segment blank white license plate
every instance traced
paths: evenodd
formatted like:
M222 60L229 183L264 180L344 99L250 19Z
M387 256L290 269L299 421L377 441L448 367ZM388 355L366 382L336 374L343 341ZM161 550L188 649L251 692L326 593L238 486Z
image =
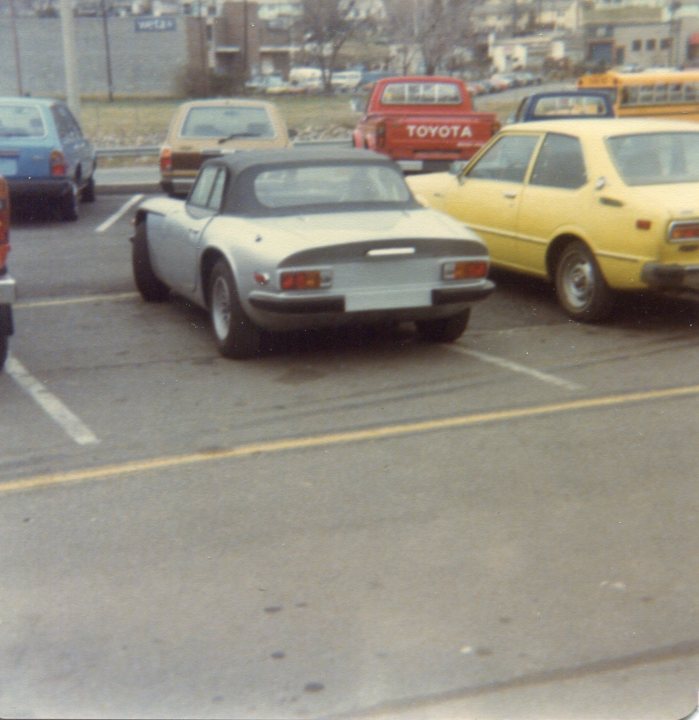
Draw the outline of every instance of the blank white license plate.
M17 171L17 160L14 158L6 158L0 157L0 175L12 176L16 175Z
M431 306L431 289L404 289L390 291L383 289L362 291L361 293L353 294L346 297L345 307L347 312L372 310L384 310Z

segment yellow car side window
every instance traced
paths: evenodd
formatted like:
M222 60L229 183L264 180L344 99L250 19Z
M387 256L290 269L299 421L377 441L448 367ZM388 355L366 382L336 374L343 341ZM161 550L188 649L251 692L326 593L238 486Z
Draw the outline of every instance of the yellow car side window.
M511 182L523 182L533 152L539 139L539 135L508 135L501 138L487 151L469 171L468 177Z

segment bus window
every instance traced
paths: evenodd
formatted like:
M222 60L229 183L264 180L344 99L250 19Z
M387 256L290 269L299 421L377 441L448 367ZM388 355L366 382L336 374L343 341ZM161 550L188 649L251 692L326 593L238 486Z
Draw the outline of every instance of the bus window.
M650 104L653 102L654 94L654 85L643 85L638 88L638 104Z
M680 83L672 83L669 87L669 100L672 102L678 102L682 101L683 97L683 85Z
M655 86L653 101L655 103L666 103L668 99L668 88L667 84L659 84Z

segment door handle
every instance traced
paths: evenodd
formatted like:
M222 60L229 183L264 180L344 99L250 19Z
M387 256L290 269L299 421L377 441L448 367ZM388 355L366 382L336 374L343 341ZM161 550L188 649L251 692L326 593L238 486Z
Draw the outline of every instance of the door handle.
M517 197L517 193L513 191L505 191L504 193L503 191L503 196L507 199L514 199Z

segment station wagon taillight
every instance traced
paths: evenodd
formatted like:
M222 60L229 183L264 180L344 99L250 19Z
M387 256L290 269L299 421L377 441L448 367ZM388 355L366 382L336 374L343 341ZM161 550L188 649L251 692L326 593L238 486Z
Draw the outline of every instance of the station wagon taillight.
M332 283L332 272L328 269L293 269L295 270L282 271L279 276L279 283L281 290L285 291L298 290L312 290L331 287Z
M58 150L53 150L50 155L49 161L50 169L50 175L54 177L64 177L67 173L67 166L64 154Z
M10 225L10 215L9 190L7 182L4 178L0 177L0 270L4 268L6 263L6 259L10 249L9 241Z
M442 264L442 279L447 281L460 280L480 279L486 277L488 272L488 263L483 260L465 260L463 261L450 261Z
M159 160L160 170L163 172L168 172L172 170L172 149L168 146L163 146L160 151Z
M695 242L699 241L699 222L695 221L689 221L687 222L675 222L670 224L668 235L668 241L676 243L683 242Z

